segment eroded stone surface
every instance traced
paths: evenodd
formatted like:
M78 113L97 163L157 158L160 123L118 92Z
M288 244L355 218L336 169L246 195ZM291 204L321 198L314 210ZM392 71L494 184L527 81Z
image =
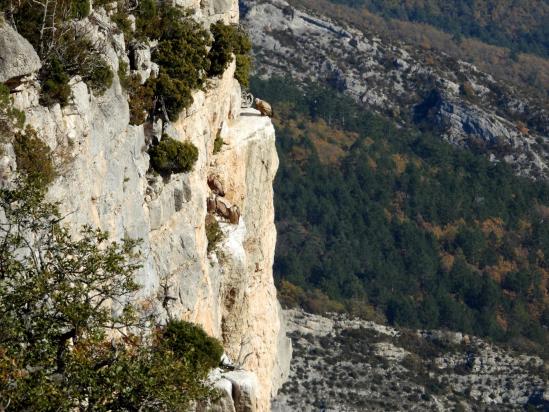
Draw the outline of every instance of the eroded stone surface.
M0 82L5 82L11 79L27 75L37 71L41 68L41 62L35 50L29 42L6 23L0 15Z

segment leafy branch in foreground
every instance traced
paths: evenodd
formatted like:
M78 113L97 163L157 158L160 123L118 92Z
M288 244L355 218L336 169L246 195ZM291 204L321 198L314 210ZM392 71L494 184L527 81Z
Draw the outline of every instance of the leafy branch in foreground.
M184 411L192 401L211 397L213 393L205 382L209 369L220 361L219 344L195 326L181 321L170 321L166 327L151 326L150 319L139 318L131 299L139 287L133 279L135 271L140 268L140 256L136 249L139 244L136 240L125 239L120 242L111 242L106 232L86 226L75 237L64 225L56 204L44 202L44 191L23 180L19 180L14 188L0 190L0 323L2 327L0 338L0 410L12 411L26 410L41 411L62 410L95 411L119 410L136 411ZM195 345L217 348L204 361L196 362ZM167 337L164 335L175 327L184 328L195 332ZM188 336L202 337L188 342L177 341Z

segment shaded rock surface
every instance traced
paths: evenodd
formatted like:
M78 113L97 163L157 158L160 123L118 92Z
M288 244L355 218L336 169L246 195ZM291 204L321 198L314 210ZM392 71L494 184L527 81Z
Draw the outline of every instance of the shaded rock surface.
M33 73L41 68L41 62L35 50L29 42L6 23L0 15L0 82L5 82L11 79L16 78Z

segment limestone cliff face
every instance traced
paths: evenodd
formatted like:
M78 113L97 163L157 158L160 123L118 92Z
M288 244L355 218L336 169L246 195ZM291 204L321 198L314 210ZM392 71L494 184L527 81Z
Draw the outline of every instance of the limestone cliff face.
M283 328L282 316L272 278L272 268L276 238L272 183L278 167L274 129L270 120L252 109L241 110L240 86L233 76L235 67L231 65L221 78L212 80L205 92L195 92L193 105L181 114L178 121L167 126L166 130L174 139L191 141L199 150L199 158L191 173L173 175L168 181L149 173L149 158L147 148L158 126L130 126L127 98L116 77L111 88L101 96L94 96L78 77L71 80L73 100L67 107L42 107L38 101L39 88L32 75L18 79L20 85L12 90L15 106L25 112L27 121L53 150L60 175L50 188L49 197L59 201L67 215L67 223L76 228L87 223L109 231L113 238L130 237L142 239L143 267L137 279L142 286L138 299L145 309L157 311L159 318L165 318L167 313L202 325L208 333L221 339L228 355L238 370L217 377L217 385L227 393L221 402L208 408L222 411L269 410L271 398L287 375L291 348ZM214 174L224 187L226 200L241 209L239 224L219 222L225 237L215 252L208 253L205 225L208 198L211 194L207 181ZM216 0L206 2L182 1L183 5L195 8L196 17L205 22L223 19L228 22L238 22L238 3L231 0ZM107 58L116 74L121 50L125 50L124 38L100 30L88 22L97 37L108 39ZM0 160L0 174L14 172L13 151L6 147ZM225 143L220 152L213 154L214 140L219 134ZM106 15L94 10L94 18L111 25Z

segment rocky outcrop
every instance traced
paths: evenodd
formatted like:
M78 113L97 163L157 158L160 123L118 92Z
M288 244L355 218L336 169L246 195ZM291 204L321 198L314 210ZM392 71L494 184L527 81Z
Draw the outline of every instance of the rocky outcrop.
M21 77L37 71L41 68L41 62L36 52L32 46L25 38L20 35L4 21L2 16L0 16L0 82L7 82L8 80Z
M437 54L380 38L375 33L362 31L326 17L312 15L310 11L297 8L283 0L244 0L243 23L253 38L257 74L264 76L291 76L299 82L316 82L328 85L348 95L369 109L391 117L400 125L436 126L435 132L453 144L483 152L493 161L506 161L512 165L518 174L535 178L549 178L549 117L545 103L534 99L526 93L502 83L468 63L455 60L444 54ZM433 92L439 98L433 101Z
M444 411L453 410L476 411L517 411L526 409L545 410L549 407L549 395L546 383L546 366L541 358L519 354L472 336L441 330L418 331L399 329L341 315L321 316L313 315L297 310L285 311L294 347L294 355L289 379L273 403L273 411L317 411L321 409L328 411Z
M278 167L274 129L270 120L250 108L241 114L241 89L234 77L234 62L223 75L209 82L207 90L194 93L194 103L181 114L178 121L163 126L170 136L181 141L191 141L198 149L198 159L192 171L165 179L150 172L147 149L159 127L129 125L129 111L126 94L115 75L112 86L101 96L95 96L78 76L70 80L72 99L66 107L39 105L39 85L31 80L13 89L14 105L25 113L27 122L52 149L59 176L51 186L48 194L51 199L60 201L68 224L75 229L87 224L107 230L113 238L131 237L142 239L143 266L136 279L142 287L136 299L145 311L156 313L160 321L170 315L200 324L210 334L220 339L234 364L233 371L224 374L215 385L226 389L227 397L211 408L222 411L269 411L271 394L276 392L288 370L290 347L281 324L282 315L272 277L272 267L276 240L272 183ZM110 30L98 30L93 21L101 21L104 27L110 24L105 12L98 10L82 22L90 27L87 33L106 44L105 57L116 74L120 60L133 53L135 71L147 75L155 69L150 62L150 50L136 45L131 53L121 34ZM223 196L239 217L218 218L225 239L209 253L205 226L208 198L213 192L207 182L211 175L223 182ZM201 2L183 1L204 22L220 18L233 22L238 21L238 6L235 0ZM14 168L11 146L7 143L2 161L7 171ZM219 153L213 155L214 141L219 133L226 144ZM27 74L29 69L10 69L9 73ZM20 68L21 62L12 63L11 57L8 63ZM40 65L26 66L36 71Z
M179 5L186 9L193 10L195 19L202 21L207 26L220 20L224 21L226 23L238 23L239 19L239 12L238 1L230 0L175 0L175 4Z

